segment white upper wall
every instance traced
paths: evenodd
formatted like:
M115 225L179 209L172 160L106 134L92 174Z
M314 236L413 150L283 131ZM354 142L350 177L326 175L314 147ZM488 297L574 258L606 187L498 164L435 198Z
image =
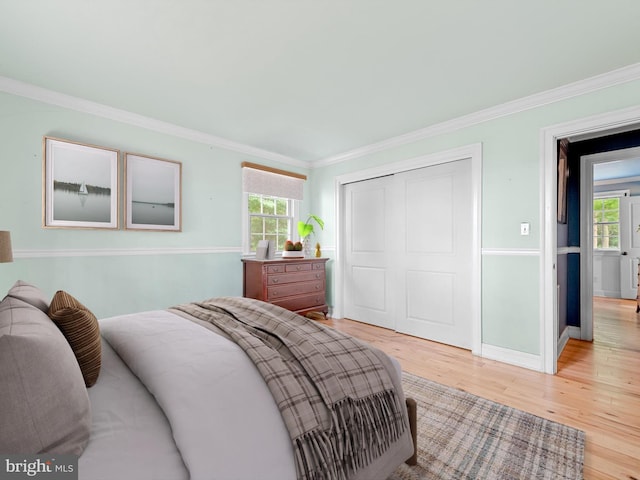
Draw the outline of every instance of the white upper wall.
M0 1L0 75L68 95L300 161L315 162L498 105L640 62L639 1L619 0L613 3L596 0L481 1L385 0L310 0L158 1L154 2L62 0L4 0Z

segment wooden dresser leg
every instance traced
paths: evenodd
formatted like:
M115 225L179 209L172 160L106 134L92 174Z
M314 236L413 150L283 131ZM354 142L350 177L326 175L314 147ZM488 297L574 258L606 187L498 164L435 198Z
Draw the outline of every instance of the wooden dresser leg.
M412 466L417 464L417 452L418 448L417 441L417 402L412 398L406 398L406 403L408 414L411 432L414 448L414 452L412 456L404 462L407 464Z

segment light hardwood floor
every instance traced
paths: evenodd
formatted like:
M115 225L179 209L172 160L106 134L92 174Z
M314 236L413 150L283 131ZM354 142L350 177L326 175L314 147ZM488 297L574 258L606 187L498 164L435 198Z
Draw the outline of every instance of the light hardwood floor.
M640 314L635 313L636 301L598 298L594 302L594 342L586 342L570 339L559 360L557 375L553 376L473 356L469 351L399 334L393 331L345 319L327 319L322 322L369 342L398 359L405 371L580 429L586 432L584 479L640 479Z

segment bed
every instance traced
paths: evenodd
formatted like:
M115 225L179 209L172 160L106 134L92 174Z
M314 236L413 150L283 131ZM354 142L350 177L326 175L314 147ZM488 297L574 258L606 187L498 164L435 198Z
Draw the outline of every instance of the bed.
M318 478L385 479L415 451L401 384L399 363L377 349L273 305L242 298L221 298L159 310L95 320L90 311L68 293L59 290L50 302L36 286L17 281L0 305L0 404L12 406L0 412L0 453L65 453L77 455L80 480L114 479L313 479Z

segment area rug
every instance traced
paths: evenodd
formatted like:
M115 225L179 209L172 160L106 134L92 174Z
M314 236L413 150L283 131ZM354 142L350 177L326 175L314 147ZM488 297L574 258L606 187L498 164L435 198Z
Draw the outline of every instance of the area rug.
M403 373L403 385L407 396L412 397L417 401L418 437L418 465L411 467L403 464L388 480L397 480L532 479L583 479L584 432L555 422L442 385L408 373Z

